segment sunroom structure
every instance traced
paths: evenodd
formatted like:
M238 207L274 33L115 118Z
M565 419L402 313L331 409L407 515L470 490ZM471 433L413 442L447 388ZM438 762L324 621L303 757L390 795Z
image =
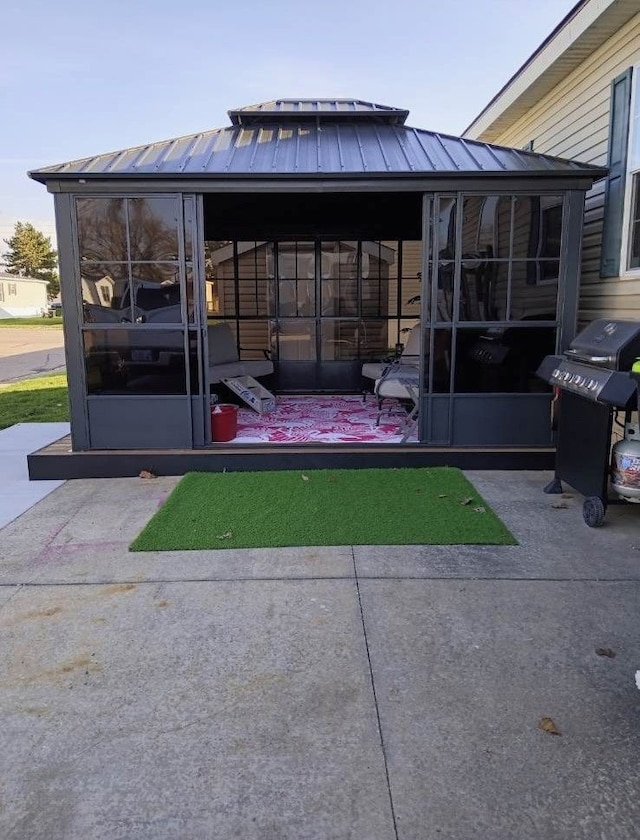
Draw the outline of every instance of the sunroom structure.
M133 474L143 467L176 474L189 469L253 468L350 464L447 463L507 466L542 464L552 451L549 389L534 374L543 355L565 348L575 334L584 194L606 169L408 127L406 110L358 100L284 100L231 110L229 127L40 169L29 174L54 194L58 241L71 416L71 444L29 457L32 477ZM216 363L210 331L223 322L231 331L240 360L271 359L273 371L266 385L278 397L362 395L362 365L398 353L415 326L419 331L416 436L405 443L298 445L212 443L209 419L212 394L219 386L209 374Z

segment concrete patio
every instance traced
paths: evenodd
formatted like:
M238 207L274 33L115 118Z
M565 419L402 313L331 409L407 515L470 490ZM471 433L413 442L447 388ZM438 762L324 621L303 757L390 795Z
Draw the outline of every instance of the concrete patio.
M637 838L640 821L640 695L633 678L640 665L640 509L611 507L604 527L593 531L582 524L580 498L545 497L540 491L550 476L542 473L470 472L466 473L522 543L516 547L358 547L129 554L126 547L178 481L174 478L70 481L0 531L0 714L0 836L5 840L160 840L348 838L352 840L413 840ZM542 717L551 717L562 734L558 738L538 728ZM611 648L616 657L596 655L596 648Z

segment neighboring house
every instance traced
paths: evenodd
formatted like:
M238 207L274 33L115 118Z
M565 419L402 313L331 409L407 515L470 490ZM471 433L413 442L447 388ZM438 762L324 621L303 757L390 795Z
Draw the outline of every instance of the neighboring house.
M20 317L40 316L48 307L47 293L47 281L33 278L21 277L0 272L0 319Z
M609 176L595 183L586 196L579 319L583 324L597 317L640 319L640 0L581 0L463 133L463 137L608 167ZM541 208L542 217L553 210Z

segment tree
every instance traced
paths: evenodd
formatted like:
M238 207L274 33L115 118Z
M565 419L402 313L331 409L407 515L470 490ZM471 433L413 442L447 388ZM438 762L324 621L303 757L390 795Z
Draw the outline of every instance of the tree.
M8 274L45 280L48 282L48 294L51 299L59 293L60 287L57 270L57 253L52 247L51 240L38 230L30 223L16 222L13 236L4 240L9 250L2 255Z

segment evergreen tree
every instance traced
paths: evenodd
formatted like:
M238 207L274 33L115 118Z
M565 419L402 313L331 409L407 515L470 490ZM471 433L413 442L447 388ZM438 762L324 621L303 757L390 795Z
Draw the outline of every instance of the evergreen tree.
M8 248L3 257L7 272L14 275L45 280L48 282L48 294L51 299L59 293L60 286L57 271L57 253L52 247L51 240L38 230L30 223L16 222L13 236L4 240Z

